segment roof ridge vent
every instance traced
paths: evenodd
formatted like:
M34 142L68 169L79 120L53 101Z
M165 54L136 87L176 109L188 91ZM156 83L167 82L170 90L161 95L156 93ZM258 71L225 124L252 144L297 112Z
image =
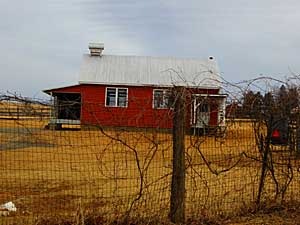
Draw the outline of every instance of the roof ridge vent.
M89 43L89 47L88 45L90 51L90 55L93 56L101 56L102 54L103 49L104 51L104 44L102 43Z

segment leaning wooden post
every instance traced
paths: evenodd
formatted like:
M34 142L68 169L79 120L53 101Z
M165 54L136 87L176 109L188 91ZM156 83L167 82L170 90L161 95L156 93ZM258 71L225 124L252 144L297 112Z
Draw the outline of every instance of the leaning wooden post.
M170 219L173 223L180 224L184 223L185 217L185 127L185 113L186 103L185 105L186 97L185 88L181 87L174 87L174 107L173 130L173 164L172 181L171 188L170 211Z

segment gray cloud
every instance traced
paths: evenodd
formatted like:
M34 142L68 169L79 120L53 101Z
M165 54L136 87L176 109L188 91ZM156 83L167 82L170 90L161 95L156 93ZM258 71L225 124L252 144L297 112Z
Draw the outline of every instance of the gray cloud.
M0 0L0 65L1 79L0 90L4 91L8 90L15 91L28 96L42 96L40 90L48 88L76 83L82 54L87 51L87 44L91 41L100 41L105 43L105 53L114 54L195 57L202 58L213 54L218 60L225 79L232 81L251 78L260 74L272 75L280 77L289 73L289 67L296 73L300 70L297 57L299 46L300 31L298 23L300 16L298 12L300 2L292 0L282 1L273 0L257 1L232 0L222 1L213 0L209 1L197 0L186 1L164 0L143 1L131 0L45 0L41 1L35 0L22 1L6 0Z

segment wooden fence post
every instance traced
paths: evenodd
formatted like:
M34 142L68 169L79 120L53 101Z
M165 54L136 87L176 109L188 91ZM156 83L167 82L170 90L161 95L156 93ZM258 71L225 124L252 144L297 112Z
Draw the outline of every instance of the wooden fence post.
M173 223L180 224L184 223L185 217L185 128L186 130L185 123L186 95L184 87L174 87L174 105L173 132L173 164L172 181L171 188L170 211L170 219Z
M295 134L296 132L295 136L297 137L295 137L296 149L296 154L298 158L300 155L300 114L298 113L297 112L296 121L296 130Z

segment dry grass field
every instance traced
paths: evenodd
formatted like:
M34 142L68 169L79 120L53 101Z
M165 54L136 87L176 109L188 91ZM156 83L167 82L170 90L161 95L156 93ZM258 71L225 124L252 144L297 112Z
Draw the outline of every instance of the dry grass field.
M133 131L106 129L102 132L98 130L49 130L43 129L48 121L37 119L25 120L0 120L0 204L11 201L16 205L17 211L11 213L9 217L0 217L0 224L19 224L15 221L22 221L22 224L33 224L46 216L68 216L74 218L94 212L100 213L105 218L117 218L130 210L132 216L145 216L149 215L164 218L168 216L169 204L172 157L172 137L170 133L153 131ZM257 196L261 166L261 162L252 158L260 158L255 141L253 130L250 121L228 122L228 128L224 137L202 136L186 136L186 210L189 217L201 216L210 217L217 215L232 215L239 214L251 208ZM300 196L298 164L294 159L293 175L294 177L284 199L291 200L298 200ZM264 190L263 200L273 199L275 186L270 176ZM278 180L284 182L286 169L283 165L278 170ZM287 150L281 147L280 158Z

